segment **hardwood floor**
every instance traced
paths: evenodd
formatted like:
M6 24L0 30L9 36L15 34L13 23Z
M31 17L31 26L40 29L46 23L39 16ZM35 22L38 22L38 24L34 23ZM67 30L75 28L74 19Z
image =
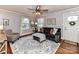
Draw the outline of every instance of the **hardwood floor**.
M11 43L7 42L7 54L12 54L12 50L11 49L10 44Z
M79 47L78 46L66 43L63 41L62 41L60 46L57 51L56 54L79 54ZM11 50L9 42L8 42L7 46L8 44L7 49L7 54L12 54L12 50Z
M79 47L75 45L67 43L66 44L63 40L63 42L61 42L61 44L56 53L57 54L79 54Z

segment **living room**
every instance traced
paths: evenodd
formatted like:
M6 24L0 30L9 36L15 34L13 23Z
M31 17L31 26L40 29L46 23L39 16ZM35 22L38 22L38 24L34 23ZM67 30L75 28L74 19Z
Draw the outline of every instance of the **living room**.
M5 40L1 40L1 42L3 42L3 43L5 42L8 41L8 43L6 43L6 45L9 44L9 46L7 46L7 48L6 47L4 48L5 50L8 49L8 50L7 50L8 52L5 51L5 52L7 54L7 53L14 53L15 54L16 53L17 54L21 53L22 54L23 53L23 54L28 54L28 53L31 53L32 54L32 53L39 54L40 53L46 54L46 53L53 53L53 54L79 54L78 49L79 49L78 46L79 46L79 36L78 35L79 34L79 27L78 27L79 26L79 23L78 23L79 21L78 21L78 18L79 18L79 11L78 10L79 10L79 5L0 5L0 27L1 29L0 30L1 30L1 34L2 32L5 32L7 36L6 41L3 37L4 35L0 38ZM25 51L26 50L26 48L24 48L26 45L23 48L25 49L23 51L20 51L19 49L17 53L17 50L19 48L18 43L20 44L22 42L22 38L24 41L23 41L24 43L23 44L27 42L24 42L24 41L27 41L25 40L26 38L25 37L27 37L28 35L31 35L34 34L36 37L38 33L38 37L41 36L42 39L42 36L44 36L44 35L40 34L35 31L37 30L37 28L46 28L42 30L48 31L49 29L54 29L55 28L55 29L60 29L61 31L59 35L61 35L61 38L56 40L53 40L56 41L58 43L58 46L54 49L54 51L52 52L53 49L51 50L46 47L49 51L48 52L47 51L45 52L43 51L45 48L41 50L41 49L38 49L38 51L37 50L34 50L35 52L32 52L33 50L31 52L29 51L29 52L27 52L29 49L27 51ZM50 46L49 46L50 47L50 46L53 46L50 44L49 43L52 43L53 44L53 43L52 43L53 41L52 42L47 41L44 43L44 46L45 44L49 44ZM15 49L13 50L13 46L16 47ZM66 48L62 48L64 45ZM17 40L17 38L21 38L21 39L19 39ZM11 42L13 42L13 46L12 45ZM36 41L37 44L38 40ZM57 44L54 43L56 46ZM39 12L38 15L37 12ZM37 33L37 34L34 34L34 33ZM39 52L39 51L42 51L42 52ZM46 30L47 28L48 30ZM58 36L56 38L58 38ZM16 46L18 46L18 48ZM21 48L22 46L20 46ZM69 47L71 47L70 49ZM9 50L8 48L10 48ZM63 50L62 52L61 50ZM37 53L35 53L36 51ZM44 33L47 34L47 33ZM42 45L43 43L41 44ZM39 31L39 29L38 30ZM60 39L62 39L60 40ZM18 42L16 43L16 42ZM61 43L59 44L59 43ZM39 14L40 13L40 14ZM56 35L55 35L56 36ZM48 37L48 36L47 36ZM28 38L29 39L29 38ZM20 40L21 40L21 41ZM64 42L63 42L64 41ZM10 43L9 43L10 42ZM15 42L15 43L14 42ZM49 43L48 42L49 42ZM62 44L63 44L63 45ZM48 45L47 45L48 46ZM61 45L62 45L62 46ZM70 45L70 46L69 46ZM3 47L3 46L2 46ZM55 47L55 46L54 46ZM61 47L61 48L60 47ZM1 48L2 49L2 48ZM25 52L24 51L25 51Z

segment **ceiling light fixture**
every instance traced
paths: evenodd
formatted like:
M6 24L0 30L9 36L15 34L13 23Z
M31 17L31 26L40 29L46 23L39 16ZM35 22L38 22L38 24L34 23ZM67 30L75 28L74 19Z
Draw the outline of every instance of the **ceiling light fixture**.
M35 12L35 15L40 15L42 13L38 12Z

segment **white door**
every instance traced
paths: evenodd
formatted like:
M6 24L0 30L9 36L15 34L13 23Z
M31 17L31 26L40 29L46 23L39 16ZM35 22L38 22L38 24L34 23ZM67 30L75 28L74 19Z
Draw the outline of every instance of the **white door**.
M68 14L64 14L63 17L63 36L65 40L67 40L75 42L79 42L79 25L78 16L75 12L75 14L71 13L66 13ZM68 23L72 20L68 20L69 18L68 17L73 17L74 16L78 19L74 22L77 24L73 25L71 25ZM71 19L72 19L73 18L71 18ZM74 17L74 19L75 19L75 18ZM73 21L74 21L74 20L73 19Z

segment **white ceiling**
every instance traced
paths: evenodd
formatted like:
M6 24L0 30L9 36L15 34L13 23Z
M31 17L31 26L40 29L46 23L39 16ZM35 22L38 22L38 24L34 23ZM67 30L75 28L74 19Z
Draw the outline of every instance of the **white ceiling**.
M3 9L16 12L21 13L26 15L27 14L32 14L33 11L28 9L28 8L35 9L36 5L0 5L0 9ZM63 10L72 8L77 7L79 7L79 5L42 5L41 9L48 9L48 13L50 13L53 12L51 13Z

